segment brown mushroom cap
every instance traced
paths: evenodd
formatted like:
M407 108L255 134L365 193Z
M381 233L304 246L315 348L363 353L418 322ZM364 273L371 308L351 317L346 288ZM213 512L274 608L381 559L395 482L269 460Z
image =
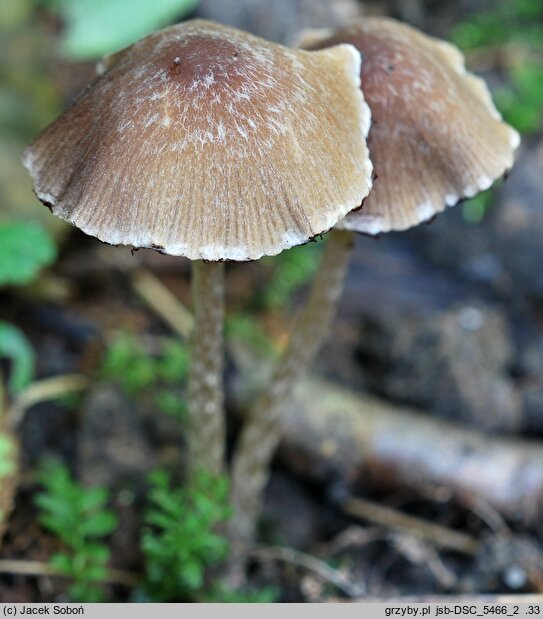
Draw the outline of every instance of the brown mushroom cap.
M105 60L103 75L24 152L23 162L34 178L36 194L57 215L75 224L87 233L109 243L156 248L170 254L210 260L247 260L277 253L330 229L362 200L370 190L372 171L366 144L371 116L359 88L360 54L348 44L317 52L288 49L235 29L196 19L159 31Z
M352 213L336 227L371 234L406 229L430 218L444 209L489 188L493 182L511 168L520 139L518 133L502 121L485 84L481 79L466 72L463 56L457 48L391 19L381 18L363 18L349 27L333 34L310 30L303 38L302 45L308 49L320 49L343 43L352 43L363 55L362 88L372 114L372 123L368 143L376 175L373 187L361 210Z

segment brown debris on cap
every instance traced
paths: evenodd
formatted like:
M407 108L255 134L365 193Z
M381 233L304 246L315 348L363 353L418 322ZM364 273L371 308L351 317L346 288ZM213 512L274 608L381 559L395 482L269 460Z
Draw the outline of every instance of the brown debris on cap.
M34 178L36 194L56 214L103 241L137 247L161 247L165 253L209 260L250 260L303 243L334 226L369 193L372 171L366 141L371 116L360 91L360 54L348 44L317 52L289 49L234 29L198 19L164 29L107 58L95 83L24 152L23 162Z
M302 46L307 49L320 49L343 43L352 43L362 54L362 88L372 114L372 125L368 141L376 176L373 188L361 209L351 214L336 227L371 234L406 229L431 218L437 213L486 189L512 167L515 151L520 141L518 133L502 121L485 84L480 78L466 72L463 56L457 48L391 19L381 18L363 18L344 30L333 33L321 31L308 32L302 39Z

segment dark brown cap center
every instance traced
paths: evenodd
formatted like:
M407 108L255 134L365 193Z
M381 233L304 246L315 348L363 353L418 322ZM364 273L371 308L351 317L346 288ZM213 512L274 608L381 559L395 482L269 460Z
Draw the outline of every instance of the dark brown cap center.
M184 89L191 91L202 89L211 91L227 88L238 89L244 85L249 51L242 52L236 44L222 39L199 36L191 36L183 41L171 41L161 49L161 53L156 62L166 69L170 78Z

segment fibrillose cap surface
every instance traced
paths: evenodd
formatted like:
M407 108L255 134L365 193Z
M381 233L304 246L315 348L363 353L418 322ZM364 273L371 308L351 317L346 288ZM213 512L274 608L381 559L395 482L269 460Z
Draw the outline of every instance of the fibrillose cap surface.
M34 178L36 194L57 215L75 224L87 233L109 243L155 248L170 254L210 260L250 260L303 243L334 226L369 193L372 172L366 142L371 117L360 90L360 54L348 44L317 52L292 50L218 24L197 20L158 31L106 60L103 73L85 93L26 150L22 160Z
M485 84L481 79L466 72L463 56L457 48L391 19L381 18L364 18L347 28L332 34L321 31L307 32L300 43L307 49L319 49L342 43L352 43L362 54L362 88L372 114L372 123L368 143L376 175L373 188L361 209L352 213L336 227L371 234L406 229L431 218L437 213L486 189L513 166L515 151L520 141L518 133L502 121Z

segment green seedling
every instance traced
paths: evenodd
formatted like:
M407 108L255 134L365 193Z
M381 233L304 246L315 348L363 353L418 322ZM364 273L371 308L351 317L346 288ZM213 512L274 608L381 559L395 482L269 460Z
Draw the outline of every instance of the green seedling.
M118 381L128 396L135 398L151 394L153 402L161 411L182 418L186 411L185 401L171 389L179 387L179 382L185 379L188 371L189 357L187 349L182 343L173 340L166 342L158 356L150 355L133 336L126 334L121 334L111 344L106 354L103 364L101 373L103 378Z
M74 481L66 466L56 461L48 461L42 467L39 473L39 480L44 489L34 498L39 511L39 520L43 526L57 537L65 549L54 554L50 560L51 565L62 574L72 580L67 592L71 600L81 602L97 602L103 600L104 594L101 583L107 579L108 570L107 566L110 553L105 540L118 527L118 520L113 511L107 508L109 497L108 491L102 487L86 488Z
M157 471L150 476L150 488L147 496L149 505L145 518L146 524L142 534L141 547L145 558L146 580L146 592L152 600L158 602L196 600L203 598L209 586L206 577L209 571L227 557L228 545L225 537L219 532L218 527L228 519L230 512L228 504L228 483L225 477L214 477L200 472L190 486L174 487L168 474L163 471Z

